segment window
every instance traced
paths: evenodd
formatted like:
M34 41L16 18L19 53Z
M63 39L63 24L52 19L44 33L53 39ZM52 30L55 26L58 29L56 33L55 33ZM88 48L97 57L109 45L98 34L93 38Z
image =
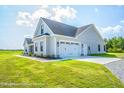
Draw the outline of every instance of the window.
M75 43L71 42L72 45Z
M88 51L90 51L90 46L88 46Z
M106 51L106 46L104 44L104 51Z
M89 45L88 48L88 54L91 54L91 50Z
M43 51L43 42L40 42L40 50Z
M98 50L100 53L100 45L98 45Z
M57 42L57 47L59 47L59 42Z
M43 25L41 25L41 36L43 33Z
M75 43L71 42L72 45L79 45L79 43Z
M68 42L66 42L66 44L71 44Z
M25 52L27 52L27 49L25 49Z
M80 45L77 43L75 43L75 45Z
M36 42L35 45L35 51L37 51L37 47L38 47Z
M82 43L82 47L83 49L83 45Z
M62 44L64 44L64 42L59 42Z

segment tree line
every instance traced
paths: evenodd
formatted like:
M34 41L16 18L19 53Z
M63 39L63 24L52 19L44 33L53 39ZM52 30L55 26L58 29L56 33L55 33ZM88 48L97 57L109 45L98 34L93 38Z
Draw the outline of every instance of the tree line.
M106 44L106 50L109 52L124 52L124 38L122 37L114 37L110 39L104 39Z

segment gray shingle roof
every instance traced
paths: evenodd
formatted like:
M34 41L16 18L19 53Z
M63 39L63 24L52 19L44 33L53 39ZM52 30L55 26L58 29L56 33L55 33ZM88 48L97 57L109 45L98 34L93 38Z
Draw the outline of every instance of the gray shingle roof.
M86 29L91 25L93 24L89 24L78 28L76 33L75 36L80 34L80 33Z
M33 43L32 39L30 38L25 38L25 41L29 44Z
M49 27L53 32L55 34L63 35L67 36L71 36L71 37L75 36L75 35L77 28L73 26L72 26L62 23L48 19L44 18L42 18L44 21Z
M74 37L79 34L83 31L88 27L91 25L91 24L83 26L78 28L78 27L68 25L63 23L48 19L44 18L41 19L48 25L48 27L54 32L52 33L66 36Z

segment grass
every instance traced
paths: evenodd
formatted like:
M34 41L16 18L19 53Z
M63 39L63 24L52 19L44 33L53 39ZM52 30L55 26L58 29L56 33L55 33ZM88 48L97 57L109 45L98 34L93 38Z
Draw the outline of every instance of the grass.
M123 84L107 69L102 65L93 63L76 61L74 60L70 60L55 62L40 62L28 59L16 57L15 55L17 54L21 54L21 51L0 51L0 87L35 87L54 88L52 87L70 88L74 87L79 88L84 88L82 87L89 88L103 88L120 87L124 87L124 84Z
M91 54L91 56L99 56L106 57L110 57L123 58L124 60L124 53L103 53L101 54Z

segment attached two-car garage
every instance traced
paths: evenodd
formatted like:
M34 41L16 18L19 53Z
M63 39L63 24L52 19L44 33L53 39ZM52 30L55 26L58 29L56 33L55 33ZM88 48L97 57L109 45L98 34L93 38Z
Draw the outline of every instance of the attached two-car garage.
M60 43L59 41L58 49L58 53L60 57L74 57L72 56L76 57L74 56L80 56L80 47L79 43L71 42L65 42L61 41Z

